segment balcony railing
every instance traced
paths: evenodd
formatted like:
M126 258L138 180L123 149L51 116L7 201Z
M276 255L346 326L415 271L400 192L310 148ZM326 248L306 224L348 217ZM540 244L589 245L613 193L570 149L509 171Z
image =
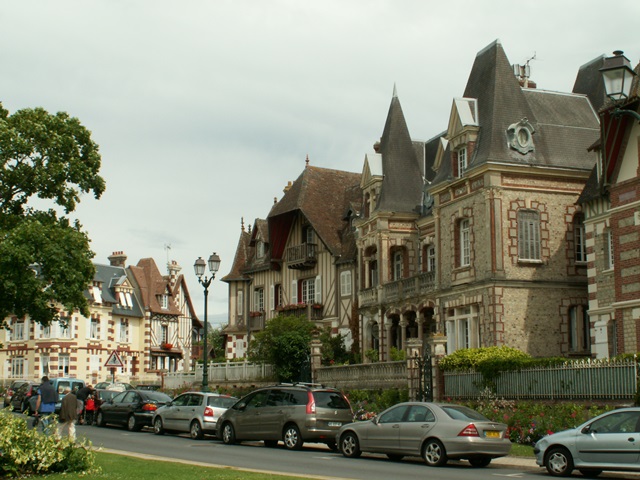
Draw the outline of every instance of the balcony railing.
M434 272L424 272L408 278L390 282L382 285L381 294L377 287L361 290L359 299L361 307L387 303L409 299L432 292L436 289Z
M317 263L317 244L308 243L296 245L288 248L286 254L286 260L290 269L305 269L312 268Z

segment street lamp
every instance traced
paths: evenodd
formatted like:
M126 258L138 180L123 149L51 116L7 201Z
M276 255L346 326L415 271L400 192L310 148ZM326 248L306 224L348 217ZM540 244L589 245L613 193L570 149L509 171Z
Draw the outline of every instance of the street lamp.
M203 393L208 391L208 347L207 343L208 329L208 314L207 310L208 298L208 289L218 270L220 265L220 258L215 252L208 258L208 265L211 273L211 277L204 276L206 264L204 260L200 257L195 261L194 266L195 273L198 278L198 282L204 287L204 340L203 345L204 349L203 354L203 368L202 389Z
M640 114L633 110L620 108L620 104L630 98L632 85L636 74L631 67L629 59L623 55L622 50L617 50L613 52L614 56L605 58L603 62L603 67L599 69L603 78L606 96L613 101L615 107L610 116L616 118L625 115L631 116L640 121Z

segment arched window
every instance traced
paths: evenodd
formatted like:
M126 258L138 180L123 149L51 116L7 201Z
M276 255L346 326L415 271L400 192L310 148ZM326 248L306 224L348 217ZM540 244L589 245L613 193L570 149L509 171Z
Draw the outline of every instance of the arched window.
M403 278L403 262L404 258L402 250L396 250L393 254L393 281L399 280Z

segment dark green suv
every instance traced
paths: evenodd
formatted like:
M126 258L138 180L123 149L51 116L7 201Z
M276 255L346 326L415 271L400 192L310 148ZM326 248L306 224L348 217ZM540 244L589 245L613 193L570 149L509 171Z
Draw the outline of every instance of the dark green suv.
M326 443L331 449L336 449L335 434L343 424L351 422L353 417L350 405L346 397L338 390L313 384L281 384L256 390L241 399L221 415L217 423L217 435L226 445L247 440L262 440L266 446L275 446L282 440L286 448L293 450L300 449L304 442Z

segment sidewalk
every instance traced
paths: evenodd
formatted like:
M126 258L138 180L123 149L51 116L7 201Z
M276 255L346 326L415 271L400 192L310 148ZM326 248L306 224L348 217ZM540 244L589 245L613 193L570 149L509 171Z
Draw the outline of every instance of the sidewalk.
M507 456L492 460L491 465L497 465L513 467L530 468L536 469L541 468L537 465L534 457L525 457Z

